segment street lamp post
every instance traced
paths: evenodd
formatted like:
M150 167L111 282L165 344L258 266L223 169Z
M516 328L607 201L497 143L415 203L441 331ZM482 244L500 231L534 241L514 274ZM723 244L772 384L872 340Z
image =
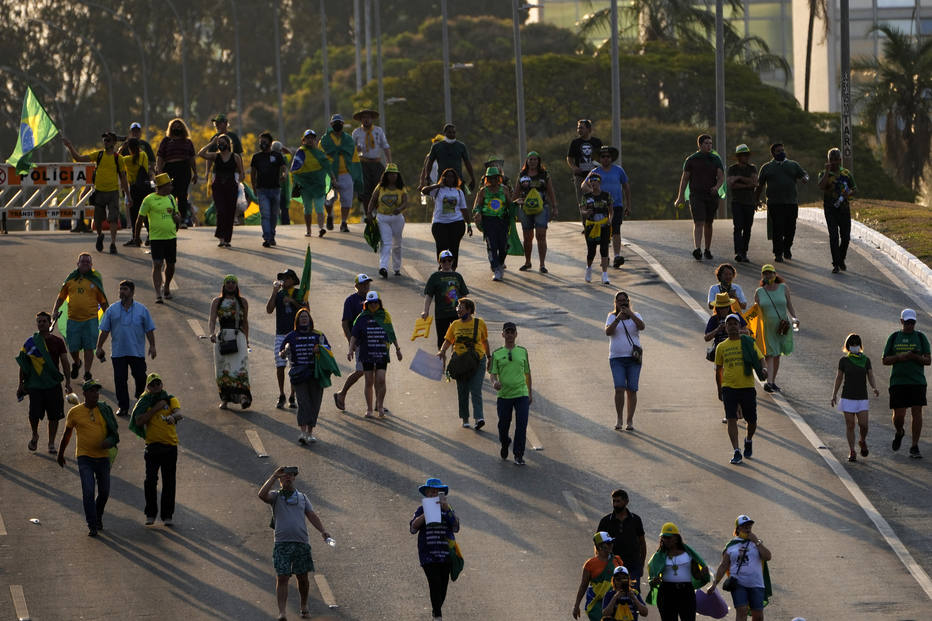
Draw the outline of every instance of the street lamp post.
M231 0L231 14L233 18L234 32L234 41L236 94L237 126L237 132L242 136L242 121L243 115L241 82L240 69L240 53L238 19L236 0Z
M716 93L716 108L715 117L717 149L720 157L724 159L726 155L725 97L724 58L724 32L723 9L723 0L716 0L716 50L715 71Z
M173 0L165 0L173 14L178 24L181 41L181 45L180 49L181 53L182 82L183 96L182 118L188 119L189 109L188 82L187 77L186 46L185 25L182 20L172 1Z
M524 86L522 57L519 20L519 0L512 0L513 32L515 63L516 96L518 139L518 161L522 162L527 149Z
M612 102L612 145L619 150L619 164L621 161L621 123L620 76L618 38L618 17L617 0L611 0L611 80Z
M274 24L273 29L274 35L275 57L276 82L277 88L278 126L278 139L284 140L283 96L280 50L281 48L280 38L279 9L277 3L273 3L273 14Z
M353 25L355 52L355 64L356 94L362 90L362 68L361 53L362 39L360 9L360 0L354 0Z
M441 0L442 38L443 85L444 103L444 115L445 123L453 123L451 94L450 73L450 58L448 28L447 5L447 0Z
M327 21L325 9L325 0L320 0L319 11L321 21L322 63L323 85L324 114L325 118L325 124L328 122L331 115L329 75L328 66L327 43Z
M364 4L364 23L366 59L366 79L367 83L372 81L373 77L372 64L371 24L371 0L363 0Z
M853 165L853 140L851 122L851 84L850 49L849 0L840 0L840 31L841 63L841 140L842 164L850 169Z
M380 18L380 0L373 0L374 19L375 23L376 51L377 77L378 83L378 111L384 128L385 123L385 100L384 96L383 73L382 45Z

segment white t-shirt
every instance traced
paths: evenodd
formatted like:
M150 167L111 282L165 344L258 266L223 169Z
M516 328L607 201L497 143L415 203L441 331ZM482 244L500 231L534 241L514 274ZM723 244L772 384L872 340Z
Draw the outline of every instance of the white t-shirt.
M450 223L464 220L461 210L467 209L465 196L461 189L457 188L451 188L447 186L442 186L430 192L434 202L434 210L432 220L433 223Z
M734 297L741 304L742 308L746 307L748 302L744 293L740 285L732 282L731 286ZM714 303L716 295L721 292L720 284L711 285L708 296L708 302L710 305Z
M391 149L383 129L378 126L372 125L372 134L374 145L372 148L367 148L366 141L366 131L364 127L360 126L353 130L352 137L356 146L359 156L368 159L377 159L381 158L385 149Z
M610 336L610 347L609 358L631 357L633 350L632 343L634 345L641 346L639 339L639 331L633 319L626 319L619 322L615 328L615 333ZM612 324L615 318L615 313L609 313L606 322L606 327ZM643 321L642 316L636 312L634 314L639 320ZM625 328L627 328L627 334L631 337L626 336Z
M691 558L688 553L684 552L672 558L666 555L665 562L665 567L662 576L663 582L672 582L676 583L691 582L692 578L691 573Z
M740 542L730 546L725 550L730 559L730 575L736 577L740 585L749 588L764 588L763 567L758 548L753 542Z

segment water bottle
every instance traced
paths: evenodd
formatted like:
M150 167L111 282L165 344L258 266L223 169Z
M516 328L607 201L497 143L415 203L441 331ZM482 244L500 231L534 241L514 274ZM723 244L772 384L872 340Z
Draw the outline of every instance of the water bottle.
M792 328L794 332L799 332L799 323L798 319L794 318L792 320Z
M325 541L327 545L333 548L336 544L334 539L331 537L326 537Z

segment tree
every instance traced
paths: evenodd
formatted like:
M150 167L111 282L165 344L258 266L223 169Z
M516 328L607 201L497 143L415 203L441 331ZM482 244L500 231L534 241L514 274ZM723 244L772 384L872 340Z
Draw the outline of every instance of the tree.
M808 15L806 53L804 83L804 110L809 111L810 80L811 78L811 60L814 31L814 23L817 18L822 19L824 24L824 31L823 36L827 36L829 31L827 0L808 0L808 6L809 10Z
M926 166L931 162L930 143L932 139L932 39L913 37L886 24L871 29L884 35L882 59L861 59L853 64L853 69L861 75L856 91L857 101L862 104L865 117L877 127L879 120L885 124L884 141L886 163L898 180L915 190L919 189Z

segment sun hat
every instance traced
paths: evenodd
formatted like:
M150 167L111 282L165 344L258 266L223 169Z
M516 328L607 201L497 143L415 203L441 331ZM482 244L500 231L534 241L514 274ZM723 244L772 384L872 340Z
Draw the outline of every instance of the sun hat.
M386 165L385 170L384 172L389 173L399 173L399 169L396 163L390 163Z
M717 293L712 307L718 308L723 307L731 307L736 300L732 298L726 293Z
M612 162L616 161L619 155L619 151L616 147L610 146L602 146L599 151L600 155L604 153L608 153L612 160Z
M374 120L379 118L379 114L377 111L370 109L363 109L354 113L352 118L357 121L361 121L361 117L365 115L370 115Z
M172 180L168 173L161 173L155 176L155 180L156 186L159 187L172 183Z
M436 489L440 490L444 494L448 493L449 487L442 482L439 478L428 478L425 483L418 488L420 493L423 495L425 495L427 489Z
M485 177L490 177L501 176L501 172L499 168L493 166L487 168L485 173Z

